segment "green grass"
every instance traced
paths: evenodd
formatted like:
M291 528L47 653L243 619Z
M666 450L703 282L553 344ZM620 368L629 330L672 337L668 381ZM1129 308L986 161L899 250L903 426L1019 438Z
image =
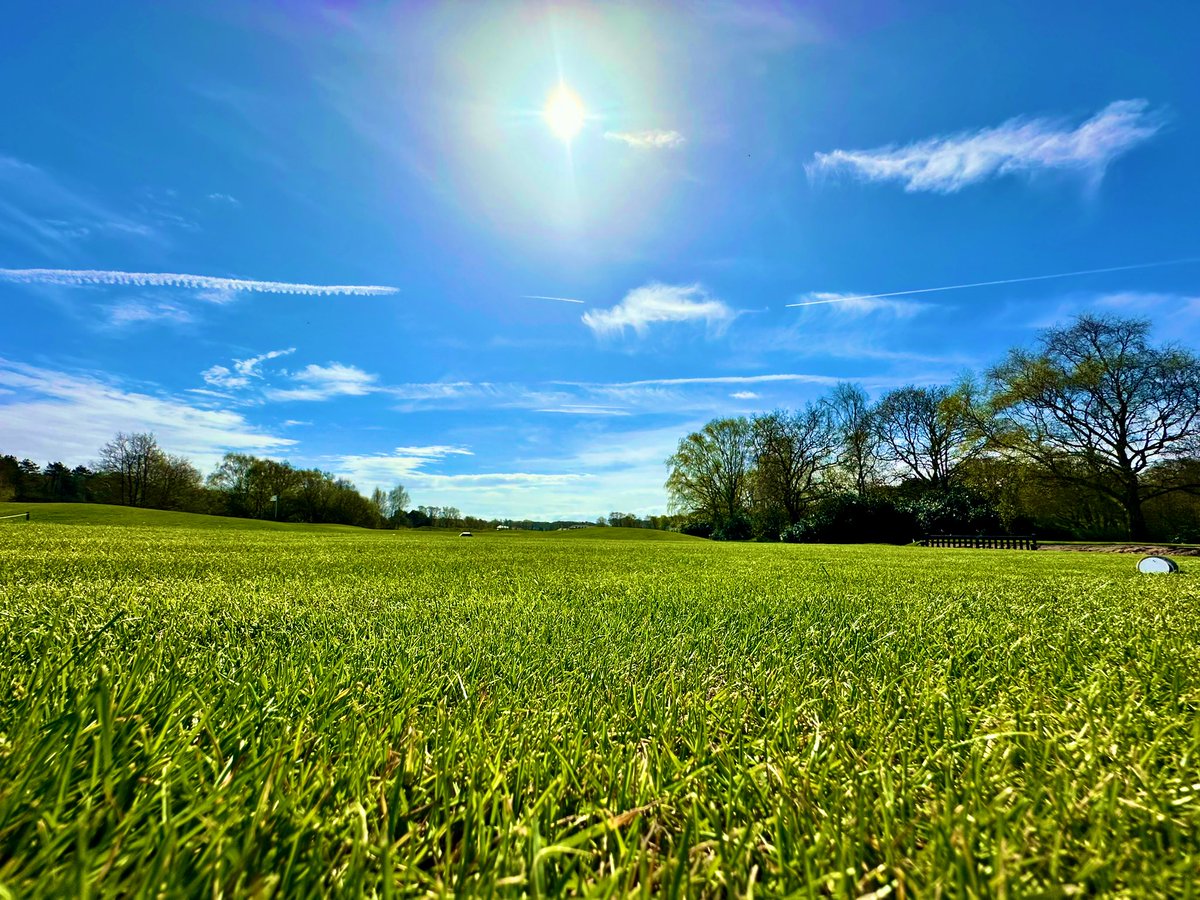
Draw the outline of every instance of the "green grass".
M1200 863L1200 593L1190 565L1179 576L1139 577L1127 556L1100 554L763 545L512 534L460 540L432 534L68 526L38 520L0 528L0 894L217 896L645 894L847 896L1193 896Z
M613 527L591 527L579 529L572 529L540 533L549 538L572 540L616 540L684 542L704 542L704 539L673 532L639 528Z

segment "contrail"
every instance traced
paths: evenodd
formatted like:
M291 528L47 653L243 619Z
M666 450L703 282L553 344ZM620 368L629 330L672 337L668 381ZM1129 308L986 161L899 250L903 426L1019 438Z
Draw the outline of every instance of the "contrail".
M537 295L522 295L522 298L527 299L534 299L556 301L571 303L584 304L585 301L577 299L553 296Z
M14 283L33 283L78 286L85 285L106 285L172 287L225 291L237 291L318 296L338 295L375 296L397 294L399 289L388 286L362 285L320 285L239 279L176 273L150 273L101 270L25 269L0 269L0 281Z
M856 296L841 296L786 304L787 307L801 307L834 303L886 298L981 287L1023 283L1090 275L1177 265L1200 262L1200 256L1178 259L1059 273L971 283Z

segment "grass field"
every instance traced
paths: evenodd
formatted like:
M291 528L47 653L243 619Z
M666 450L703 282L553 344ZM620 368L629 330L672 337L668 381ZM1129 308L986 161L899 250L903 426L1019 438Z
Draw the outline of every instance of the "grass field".
M1200 590L1189 562L1179 576L1139 577L1129 557L1103 554L718 544L695 540L628 540L615 531L478 535L293 528L122 525L114 512L105 527L48 521L0 522L0 895L151 894L225 896L628 893L876 896L1193 895L1200 864Z

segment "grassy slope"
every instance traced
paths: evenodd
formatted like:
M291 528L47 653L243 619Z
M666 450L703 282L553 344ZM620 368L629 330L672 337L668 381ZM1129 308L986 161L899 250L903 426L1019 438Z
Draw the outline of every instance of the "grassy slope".
M115 505L71 503L20 503L0 502L0 516L29 512L33 522L45 522L58 524L167 527L172 528L240 530L310 531L344 531L362 533L362 529L337 525L309 525L148 509L144 509ZM0 525L14 523L3 520Z
M39 522L0 535L0 895L111 893L312 895L382 893L385 879L400 893L567 893L587 890L742 894L753 872L758 894L1049 895L1060 893L1186 896L1200 857L1200 592L1193 575L1138 577L1125 560L1104 554L714 544L702 541L570 540L590 533L490 535L471 541L423 532L81 528Z
M297 532L329 531L365 534L363 529L337 525L310 525L135 508L115 505L66 503L22 503L0 502L0 516L31 513L31 521L59 524L170 527L200 529L292 531ZM633 528L594 527L552 532L510 532L476 531L475 536L535 535L546 538L672 541L695 541L700 539L675 533ZM421 529L421 533L458 536L459 529ZM0 525L22 523L0 520Z

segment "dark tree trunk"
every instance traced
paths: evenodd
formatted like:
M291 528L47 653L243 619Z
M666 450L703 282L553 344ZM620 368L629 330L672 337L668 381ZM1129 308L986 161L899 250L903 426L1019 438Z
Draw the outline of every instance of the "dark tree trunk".
M1124 505L1128 523L1128 538L1133 541L1145 541L1149 537L1138 484L1135 482L1127 487Z

